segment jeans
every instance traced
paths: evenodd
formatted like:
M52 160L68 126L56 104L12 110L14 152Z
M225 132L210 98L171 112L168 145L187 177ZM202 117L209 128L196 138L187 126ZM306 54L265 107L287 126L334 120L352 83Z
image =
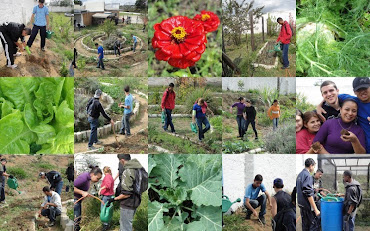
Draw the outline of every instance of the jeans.
M245 134L247 131L250 123L255 134L256 139L258 136L257 129L256 131L255 121L253 120L254 121L248 120L246 120L245 127Z
M245 128L244 130L245 124L245 120L243 116L241 115L237 115L236 119L237 121L238 127L238 131L239 137L243 137L245 133Z
M259 215L259 217L263 217L266 213L266 204L267 198L265 194L263 194L260 196L255 200L250 200L249 202L251 206L255 209L260 206L261 207ZM247 214L248 216L252 214L253 212L247 208Z
M283 61L283 65L284 67L288 67L289 65L288 54L289 48L289 44L280 44L282 52Z
M273 131L275 131L278 127L279 118L275 118L271 121L273 121Z
M82 201L80 201L74 205L74 231L78 231L80 230L80 226L82 211L82 207L81 205ZM77 199L74 199L74 201L77 201Z
M61 195L63 185L63 181L60 181L56 186L54 191L60 195Z
M165 123L163 127L164 130L167 130L169 125L171 128L171 132L175 132L174 126L172 122L172 114L171 116L172 110L168 109L165 109L166 118L165 119Z
M122 127L120 131L123 134L125 134L125 130L126 130L126 134L129 135L131 135L130 131L130 127L129 120L132 114L131 112L127 114L123 114L122 121Z
M351 214L352 218L347 221L349 222L343 221L343 230L346 231L354 231L355 229L355 220L356 212L354 212Z
M41 214L43 216L48 217L51 222L55 222L57 216L61 215L61 211L59 209L52 206L47 209L42 209Z
M120 210L120 231L132 231L132 224L135 213L136 210L126 209L121 207Z
M104 204L106 204L108 200L109 199L113 196L115 195L107 196L103 195L102 201L103 199ZM102 203L101 206L101 210L102 210L104 206Z
M114 47L114 53L116 56L118 52L119 55L121 55L120 50L120 48L115 46Z
M94 142L95 144L98 140L97 133L97 129L99 125L99 120L97 119L95 119L91 117L89 117L88 120L89 124L90 122L91 133L89 139L88 147L92 147Z
M134 42L133 45L133 52L137 51L136 50L137 42Z
M318 217L316 217L313 211L308 210L300 208L302 221L302 231L318 231L320 230L319 226L320 226Z
M105 69L104 65L103 58L98 58L98 63L97 68L98 68L102 67L100 68L104 70Z
M41 48L43 48L45 47L46 37L46 26L38 26L34 25L32 29L32 31L29 40L27 42L27 46L30 47L31 47L37 35L39 30L40 30L41 42Z
M196 118L196 120L199 132L198 130L198 136L199 140L205 139L204 138L204 133L205 133L210 129L210 125L207 118L205 117L201 117L203 118ZM202 125L203 123L205 126L205 127L203 130Z
M0 176L0 202L5 201L5 176Z

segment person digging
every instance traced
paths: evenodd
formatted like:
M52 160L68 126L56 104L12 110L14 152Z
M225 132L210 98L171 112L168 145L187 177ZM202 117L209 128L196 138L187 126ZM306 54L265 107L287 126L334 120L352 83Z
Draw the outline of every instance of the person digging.
M51 227L55 225L56 217L61 215L62 208L62 204L60 195L52 190L47 186L46 185L43 189L43 193L45 194L44 200L39 211L39 217L44 216L49 218L49 222L46 226Z
M25 40L25 36L27 36L31 34L31 29L22 24L12 22L6 23L8 22L4 23L0 26L0 39L4 49L4 54L6 58L7 62L7 67L14 69L18 66L14 63L14 57L16 57L21 56L21 52L17 52L17 46L20 51L22 51L25 49L26 45ZM21 42L17 42L20 38Z
M247 210L245 219L247 220L251 219L251 217L252 213L255 217L258 217L259 221L264 225L266 224L264 215L266 214L266 203L268 199L269 203L269 204L271 208L271 199L269 193L267 192L265 187L263 183L262 184L263 179L262 175L258 174L254 177L254 182L246 187L244 199L244 206ZM257 207L261 207L260 209L260 213L258 214L256 210ZM260 190L263 194L259 196Z
M46 172L41 172L39 173L39 177L42 179L46 179L50 186L50 190L51 189L60 195L62 191L63 185L62 177L60 173L56 171L52 171L45 173Z
M288 54L289 50L289 46L292 35L292 30L288 22L279 17L277 20L277 21L281 26L280 34L279 35L276 41L277 43L280 42L280 46L282 51L283 65L284 66L280 68L283 69L287 69L290 67L289 64Z
M208 111L210 111L214 116L214 113L209 109L207 104L205 100L201 98L199 98L195 103L193 106L192 115L192 123L194 124L196 123L198 127L198 138L201 143L205 137L204 134L208 131L210 130L210 124L207 118L206 113ZM203 128L203 123L205 126L204 130Z

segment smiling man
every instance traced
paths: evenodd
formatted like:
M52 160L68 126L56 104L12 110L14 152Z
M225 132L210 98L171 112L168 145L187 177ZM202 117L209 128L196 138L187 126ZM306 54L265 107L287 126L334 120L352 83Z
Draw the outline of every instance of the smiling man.
M339 94L339 90L336 85L333 81L327 80L329 81L325 81L321 84L320 89L323 98L323 102L320 106L324 109L325 113L318 113L320 118L324 121L328 119L337 118L339 114L340 110L340 101L338 97Z

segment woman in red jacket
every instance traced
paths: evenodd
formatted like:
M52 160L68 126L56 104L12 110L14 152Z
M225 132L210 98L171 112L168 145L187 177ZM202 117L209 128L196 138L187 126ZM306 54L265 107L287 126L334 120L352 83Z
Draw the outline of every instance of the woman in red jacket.
M102 182L101 187L99 191L99 195L102 195L103 197L102 199L105 204L109 201L108 200L114 196L114 179L113 181L112 173L110 167L106 166L103 169L103 171L105 176ZM106 223L103 224L104 227L108 227L110 225ZM101 204L101 210L104 208L103 204Z
M275 41L277 42L281 41L281 48L283 55L283 65L282 69L286 69L289 68L289 64L288 55L290 40L292 36L292 31L290 26L288 22L279 17L277 20L277 21L281 26L281 30L277 40Z

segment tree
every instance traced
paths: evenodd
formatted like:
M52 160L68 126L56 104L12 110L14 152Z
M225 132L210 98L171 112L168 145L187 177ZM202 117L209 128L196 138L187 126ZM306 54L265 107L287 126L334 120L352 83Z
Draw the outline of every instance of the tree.
M142 11L147 11L147 0L136 0L135 5L136 10L141 12Z
M277 20L277 18L272 16L269 14L268 13L267 24L267 33L268 37L276 36L277 35L279 30L278 27L279 25L276 20Z
M106 20L105 20L103 24L100 27L100 29L106 33L108 39L111 34L116 32L116 27L114 22L108 19Z

